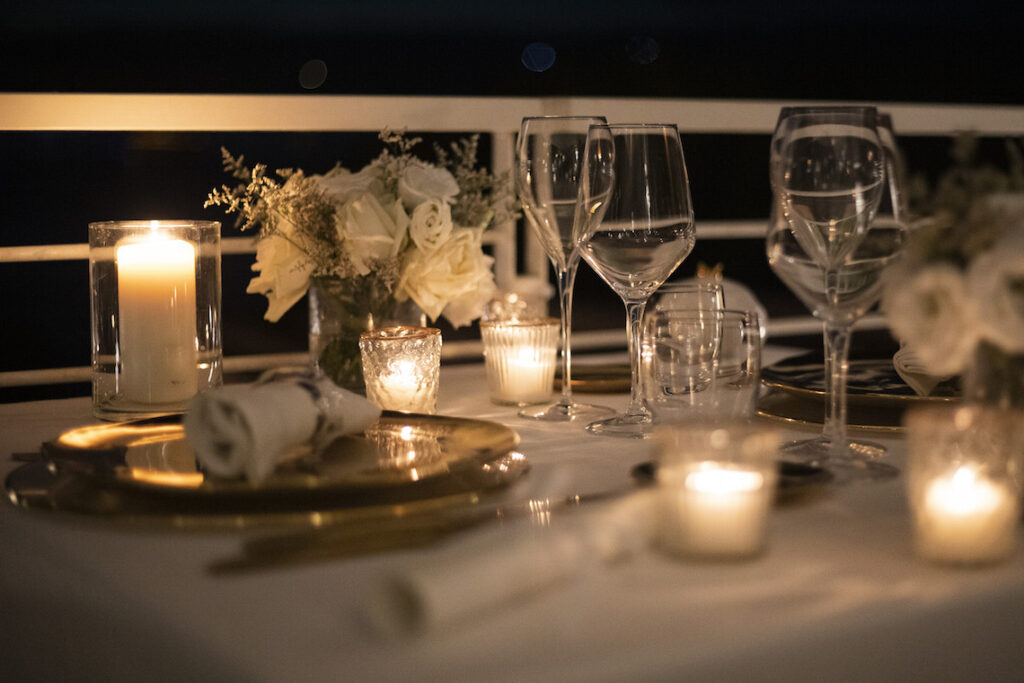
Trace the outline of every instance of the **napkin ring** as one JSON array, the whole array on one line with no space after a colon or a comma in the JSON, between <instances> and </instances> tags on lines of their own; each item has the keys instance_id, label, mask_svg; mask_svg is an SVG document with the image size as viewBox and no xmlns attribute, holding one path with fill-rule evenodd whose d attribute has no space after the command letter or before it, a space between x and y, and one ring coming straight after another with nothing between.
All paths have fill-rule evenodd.
<instances>
[{"instance_id":1,"label":"napkin ring","mask_svg":"<svg viewBox=\"0 0 1024 683\"><path fill-rule=\"evenodd\" d=\"M316 423L310 442L314 453L327 446L335 437L329 417L332 413L331 406L332 402L331 397L326 394L310 369L306 368L276 368L265 372L257 379L257 384L267 384L275 382L290 382L303 389L310 395L317 412Z\"/></svg>"}]
</instances>

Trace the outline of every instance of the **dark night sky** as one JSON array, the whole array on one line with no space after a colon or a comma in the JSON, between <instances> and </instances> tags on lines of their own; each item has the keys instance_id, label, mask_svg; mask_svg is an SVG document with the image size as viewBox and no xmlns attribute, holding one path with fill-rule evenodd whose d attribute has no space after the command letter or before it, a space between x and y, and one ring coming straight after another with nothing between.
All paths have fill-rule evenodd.
<instances>
[{"instance_id":1,"label":"dark night sky","mask_svg":"<svg viewBox=\"0 0 1024 683\"><path fill-rule=\"evenodd\" d=\"M1024 102L1024 81L1018 76L1024 53L1018 33L1024 21L1023 3L849 0L799 2L739 0L514 1L400 0L199 2L186 0L161 5L147 2L42 0L5 9L0 25L5 38L0 49L0 91L78 91L302 93L298 72L311 60L323 60L328 76L313 92L336 93L643 96L1014 103ZM543 72L530 71L521 63L524 45L543 41L555 49L555 63Z\"/></svg>"}]
</instances>

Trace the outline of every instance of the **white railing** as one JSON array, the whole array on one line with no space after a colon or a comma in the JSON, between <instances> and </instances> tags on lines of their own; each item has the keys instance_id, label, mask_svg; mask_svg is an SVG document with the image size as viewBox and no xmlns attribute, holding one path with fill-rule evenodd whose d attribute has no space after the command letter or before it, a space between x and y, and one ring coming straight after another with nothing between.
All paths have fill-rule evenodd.
<instances>
[{"instance_id":1,"label":"white railing","mask_svg":"<svg viewBox=\"0 0 1024 683\"><path fill-rule=\"evenodd\" d=\"M401 96L129 95L115 94L0 94L0 131L307 131L375 131L386 128L428 132L478 132L492 135L492 168L498 172L512 169L514 138L523 116L603 113L612 121L663 121L676 123L683 133L770 134L780 107L801 102L667 99L447 97ZM887 103L871 103L887 110L900 136L945 135L968 129L982 135L1006 136L1024 134L1024 107ZM517 272L516 226L510 222L488 231L486 239L494 251L496 281L506 286L519 274L546 278L549 266L545 254L532 235L527 235L523 273ZM87 244L55 245L0 246L0 262L14 262L88 259ZM0 373L0 386L88 381L89 368L58 368ZM698 224L698 239L755 239L764 236L764 219L744 221L709 221ZM241 372L303 361L303 354L268 354L225 358L226 372ZM574 346L583 349L623 345L623 330L609 330L574 334ZM814 333L820 324L808 316L770 321L768 332L773 336ZM446 343L445 357L479 355L479 341ZM224 238L223 253L250 253L255 250L250 238ZM878 316L868 316L858 327L879 328L885 324Z\"/></svg>"}]
</instances>

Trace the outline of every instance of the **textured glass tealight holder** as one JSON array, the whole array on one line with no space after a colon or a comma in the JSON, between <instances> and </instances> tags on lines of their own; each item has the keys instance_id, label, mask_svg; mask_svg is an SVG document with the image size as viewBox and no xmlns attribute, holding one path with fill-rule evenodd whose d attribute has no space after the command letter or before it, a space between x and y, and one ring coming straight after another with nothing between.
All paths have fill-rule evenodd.
<instances>
[{"instance_id":1,"label":"textured glass tealight holder","mask_svg":"<svg viewBox=\"0 0 1024 683\"><path fill-rule=\"evenodd\" d=\"M1021 498L1024 433L1024 412L972 405L917 408L905 416L908 447L907 490L914 526L914 545L919 556L933 562L956 565L978 565L996 563L1014 554L1018 544Z\"/></svg>"},{"instance_id":2,"label":"textured glass tealight holder","mask_svg":"<svg viewBox=\"0 0 1024 683\"><path fill-rule=\"evenodd\" d=\"M775 429L740 421L728 421L710 425L662 427L655 432L659 444L656 536L658 546L669 554L708 559L742 559L758 555L766 547L766 528L770 509L775 493L779 436Z\"/></svg>"},{"instance_id":3,"label":"textured glass tealight holder","mask_svg":"<svg viewBox=\"0 0 1024 683\"><path fill-rule=\"evenodd\" d=\"M559 321L553 317L527 320L484 321L480 323L489 393L492 403L521 406L548 402L553 394L554 376L559 346Z\"/></svg>"},{"instance_id":4,"label":"textured glass tealight holder","mask_svg":"<svg viewBox=\"0 0 1024 683\"><path fill-rule=\"evenodd\" d=\"M101 419L119 420L184 411L192 396L222 384L220 222L179 220L132 220L89 223L89 265L91 296L92 386L94 414Z\"/></svg>"},{"instance_id":5,"label":"textured glass tealight holder","mask_svg":"<svg viewBox=\"0 0 1024 683\"><path fill-rule=\"evenodd\" d=\"M426 327L397 326L377 329L362 333L359 340L367 398L383 410L423 413L433 413L436 409L439 382L441 337L440 330Z\"/></svg>"}]
</instances>

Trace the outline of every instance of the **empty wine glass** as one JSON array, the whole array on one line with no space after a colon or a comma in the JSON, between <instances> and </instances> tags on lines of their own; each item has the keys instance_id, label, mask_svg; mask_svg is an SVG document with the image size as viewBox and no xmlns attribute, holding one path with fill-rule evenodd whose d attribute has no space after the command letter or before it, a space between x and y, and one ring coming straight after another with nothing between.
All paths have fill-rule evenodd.
<instances>
[{"instance_id":1,"label":"empty wine glass","mask_svg":"<svg viewBox=\"0 0 1024 683\"><path fill-rule=\"evenodd\" d=\"M576 223L578 244L582 256L606 283L622 298L626 308L632 382L630 401L625 413L590 424L587 428L591 433L644 438L651 431L651 415L643 400L640 381L641 351L641 327L646 301L693 249L695 238L691 197L681 141L675 125L648 124L591 125L584 162L581 210L584 214Z\"/></svg>"},{"instance_id":2,"label":"empty wine glass","mask_svg":"<svg viewBox=\"0 0 1024 683\"><path fill-rule=\"evenodd\" d=\"M878 133L874 107L784 108L771 144L771 178L775 201L766 241L767 258L773 270L823 324L827 404L823 432L820 438L789 443L783 449L787 456L807 462L848 469L853 476L890 476L896 469L878 461L886 450L875 443L851 442L847 439L846 386L851 325L880 298L882 272L896 260L905 241L902 224L873 222L886 178L884 145Z\"/></svg>"},{"instance_id":3,"label":"empty wine glass","mask_svg":"<svg viewBox=\"0 0 1024 683\"><path fill-rule=\"evenodd\" d=\"M604 117L580 117L528 117L523 119L516 149L516 184L526 219L543 246L557 274L561 319L561 396L556 403L520 410L519 416L541 420L563 422L594 419L614 412L609 408L574 402L571 386L571 333L573 288L580 257L573 235L573 225L579 193L580 176L588 129L591 125L605 123Z\"/></svg>"}]
</instances>

